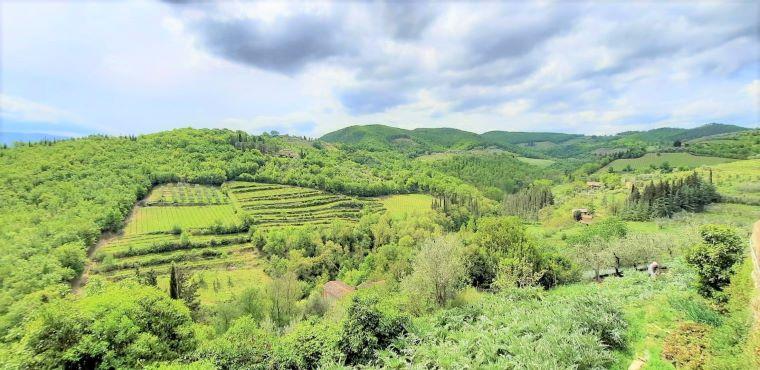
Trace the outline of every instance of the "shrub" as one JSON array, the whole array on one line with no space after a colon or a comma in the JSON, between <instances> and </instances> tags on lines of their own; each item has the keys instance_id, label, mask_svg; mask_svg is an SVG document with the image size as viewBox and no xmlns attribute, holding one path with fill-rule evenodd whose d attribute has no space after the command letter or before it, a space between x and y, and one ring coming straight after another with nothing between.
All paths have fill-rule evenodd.
<instances>
[{"instance_id":1,"label":"shrub","mask_svg":"<svg viewBox=\"0 0 760 370\"><path fill-rule=\"evenodd\" d=\"M322 364L336 361L341 353L336 349L339 338L339 327L325 322L318 322L306 320L295 325L279 339L273 350L273 367L280 369L317 369Z\"/></svg>"},{"instance_id":2,"label":"shrub","mask_svg":"<svg viewBox=\"0 0 760 370\"><path fill-rule=\"evenodd\" d=\"M399 337L407 332L410 324L409 318L396 312L383 312L377 306L378 301L374 298L363 298L355 295L348 309L347 316L343 324L338 345L341 351L345 355L346 363L350 365L366 364L376 359L376 351L384 349Z\"/></svg>"},{"instance_id":3,"label":"shrub","mask_svg":"<svg viewBox=\"0 0 760 370\"><path fill-rule=\"evenodd\" d=\"M587 332L593 334L599 338L604 345L614 349L620 349L624 347L626 342L625 336L627 325L622 313L613 303L610 299L595 295L586 295L573 299L570 303L571 307L576 324Z\"/></svg>"},{"instance_id":4,"label":"shrub","mask_svg":"<svg viewBox=\"0 0 760 370\"><path fill-rule=\"evenodd\" d=\"M220 337L204 344L195 354L194 358L212 361L217 368L226 369L268 369L272 344L272 336L260 328L257 322L248 316L243 316L235 321L226 333Z\"/></svg>"},{"instance_id":5,"label":"shrub","mask_svg":"<svg viewBox=\"0 0 760 370\"><path fill-rule=\"evenodd\" d=\"M159 290L130 281L115 284L107 283L92 287L84 298L73 300L54 300L41 307L34 316L25 324L24 333L16 354L24 368L136 368L150 361L169 361L193 350L196 344L189 310L181 303L173 300Z\"/></svg>"},{"instance_id":6,"label":"shrub","mask_svg":"<svg viewBox=\"0 0 760 370\"><path fill-rule=\"evenodd\" d=\"M723 320L720 314L709 307L703 302L692 297L683 296L670 297L669 302L672 307L682 312L688 320L698 323L714 326L720 326Z\"/></svg>"},{"instance_id":7,"label":"shrub","mask_svg":"<svg viewBox=\"0 0 760 370\"><path fill-rule=\"evenodd\" d=\"M707 361L708 357L707 349L709 328L707 325L691 322L684 322L676 330L668 335L664 341L662 354L664 358L670 360L679 367L686 368L702 368Z\"/></svg>"},{"instance_id":8,"label":"shrub","mask_svg":"<svg viewBox=\"0 0 760 370\"><path fill-rule=\"evenodd\" d=\"M737 264L741 260L744 247L740 236L730 227L723 225L704 225L699 229L702 242L693 246L686 256L687 262L696 268L699 278L699 290L705 297L713 297L721 301L725 300L721 292L728 284Z\"/></svg>"},{"instance_id":9,"label":"shrub","mask_svg":"<svg viewBox=\"0 0 760 370\"><path fill-rule=\"evenodd\" d=\"M84 269L86 261L86 253L84 245L81 243L67 243L55 249L54 254L63 267L70 269L73 273L72 278L80 275Z\"/></svg>"}]
</instances>

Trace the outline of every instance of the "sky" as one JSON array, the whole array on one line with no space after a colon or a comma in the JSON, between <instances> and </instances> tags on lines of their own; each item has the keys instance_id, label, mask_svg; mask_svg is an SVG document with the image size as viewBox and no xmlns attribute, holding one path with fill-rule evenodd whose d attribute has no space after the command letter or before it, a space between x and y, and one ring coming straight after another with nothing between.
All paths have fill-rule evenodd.
<instances>
[{"instance_id":1,"label":"sky","mask_svg":"<svg viewBox=\"0 0 760 370\"><path fill-rule=\"evenodd\" d=\"M56 2L0 0L0 131L41 132L66 135L148 133L180 127L231 128L256 133L270 130L313 137L353 124L384 124L400 127L452 127L480 133L493 130L604 134L661 127L692 127L711 122L757 127L760 122L760 2L560 2L347 2L220 2L152 1Z\"/></svg>"}]
</instances>

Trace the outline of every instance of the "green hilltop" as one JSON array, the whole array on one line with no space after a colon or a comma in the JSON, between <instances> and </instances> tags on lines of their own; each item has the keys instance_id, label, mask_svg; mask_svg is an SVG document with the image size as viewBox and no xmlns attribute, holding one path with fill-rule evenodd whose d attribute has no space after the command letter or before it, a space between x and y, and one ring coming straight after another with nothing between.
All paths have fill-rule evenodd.
<instances>
[{"instance_id":1,"label":"green hilltop","mask_svg":"<svg viewBox=\"0 0 760 370\"><path fill-rule=\"evenodd\" d=\"M630 131L604 136L544 132L525 132L491 131L481 134L450 128L419 128L411 130L377 124L369 125L354 125L324 135L319 139L326 142L345 144L380 149L394 149L414 153L422 153L449 150L465 150L479 148L495 147L533 158L554 157L581 157L589 155L604 155L617 151L626 151L632 148L643 149L654 146L658 149L668 149L678 142L716 137L724 138L753 130L748 128L734 125L711 123L690 129L665 127L644 131Z\"/></svg>"}]
</instances>

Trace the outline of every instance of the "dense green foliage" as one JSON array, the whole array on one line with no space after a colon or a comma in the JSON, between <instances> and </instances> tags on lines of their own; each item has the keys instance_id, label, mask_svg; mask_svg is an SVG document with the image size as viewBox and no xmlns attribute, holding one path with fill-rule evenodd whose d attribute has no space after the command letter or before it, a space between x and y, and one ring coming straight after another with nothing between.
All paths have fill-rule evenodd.
<instances>
[{"instance_id":1,"label":"dense green foliage","mask_svg":"<svg viewBox=\"0 0 760 370\"><path fill-rule=\"evenodd\" d=\"M678 211L701 212L708 204L718 201L719 197L714 185L710 182L706 182L694 171L693 173L685 178L672 181L661 181L655 185L653 181L646 185L641 192L636 186L632 186L626 207L623 211L624 219L641 221L659 217L670 217Z\"/></svg>"},{"instance_id":2,"label":"dense green foliage","mask_svg":"<svg viewBox=\"0 0 760 370\"><path fill-rule=\"evenodd\" d=\"M508 195L504 198L503 203L504 209L506 214L518 216L524 219L531 220L537 220L539 211L546 206L554 204L554 197L549 187L544 184L535 184L535 185L522 190L516 194Z\"/></svg>"},{"instance_id":3,"label":"dense green foliage","mask_svg":"<svg viewBox=\"0 0 760 370\"><path fill-rule=\"evenodd\" d=\"M167 295L152 288L133 283L94 285L88 290L86 297L76 300L49 295L37 297L39 306L21 328L14 329L10 335L17 336L19 340L12 348L10 357L21 368L53 369L58 368L133 368L156 360L171 360L194 349L196 345L191 318L187 308Z\"/></svg>"},{"instance_id":4,"label":"dense green foliage","mask_svg":"<svg viewBox=\"0 0 760 370\"><path fill-rule=\"evenodd\" d=\"M410 348L393 355L389 353L382 356L383 365L396 368L406 366L433 368L529 368L542 369L565 368L608 368L613 359L611 350L624 346L626 324L621 312L614 307L614 303L599 296L587 295L568 299L518 292L500 295L486 296L479 302L459 308L448 309L428 318L406 343Z\"/></svg>"},{"instance_id":5,"label":"dense green foliage","mask_svg":"<svg viewBox=\"0 0 760 370\"><path fill-rule=\"evenodd\" d=\"M0 245L0 364L5 368L95 368L300 369L348 367L439 368L625 368L644 342L673 348L672 362L690 356L691 343L675 336L669 343L662 332L641 334L650 321L672 334L683 321L697 322L705 363L734 369L748 363L730 348L748 343L746 279L737 266L743 252L743 240L722 227L704 227L699 238L689 231L715 213L716 186L694 174L659 170L654 174L596 173L614 158L641 156L649 144L662 148L679 129L601 137L542 133L476 134L450 129L403 130L381 126L363 126L344 129L318 141L275 135L252 136L238 131L185 129L144 136L119 138L95 137L0 150ZM752 173L738 179L732 172L746 164L720 172L721 190L742 187L755 180ZM513 153L547 156L574 153L542 167L519 160ZM635 271L654 260L669 264L666 276L651 277ZM570 210L581 206L596 210L589 225L573 222ZM731 204L747 211L724 220L742 227L752 206ZM705 293L723 303L715 308L692 287L696 280ZM681 266L683 246L699 242L686 255L690 268ZM606 186L590 190L584 182L598 179ZM661 310L668 314L647 318L645 310ZM652 352L653 361L670 361L658 351ZM629 193L622 185L626 180L638 185ZM711 126L694 135L725 129ZM556 214L567 222L551 225ZM488 136L498 137L503 143L490 142Z\"/></svg>"},{"instance_id":6,"label":"dense green foliage","mask_svg":"<svg viewBox=\"0 0 760 370\"><path fill-rule=\"evenodd\" d=\"M695 140L687 143L688 151L695 154L717 156L731 158L745 159L756 158L760 155L760 130L756 129L749 131L744 131L733 134L726 135L722 135Z\"/></svg>"},{"instance_id":7,"label":"dense green foliage","mask_svg":"<svg viewBox=\"0 0 760 370\"><path fill-rule=\"evenodd\" d=\"M458 155L443 159L429 162L432 167L445 173L459 178L479 188L489 198L499 201L503 199L504 195L513 193L538 179L547 178L551 176L557 177L558 174L541 167L530 165L518 160L511 154L479 155L471 154L469 155Z\"/></svg>"},{"instance_id":8,"label":"dense green foliage","mask_svg":"<svg viewBox=\"0 0 760 370\"><path fill-rule=\"evenodd\" d=\"M448 128L438 128L432 129L420 128L412 130L408 130L381 125L368 125L364 126L350 126L324 135L319 139L328 142L349 144L377 150L382 149L392 149L412 154L420 154L432 151L439 151L447 149L467 149L483 145L483 141L479 135L469 132Z\"/></svg>"},{"instance_id":9,"label":"dense green foliage","mask_svg":"<svg viewBox=\"0 0 760 370\"><path fill-rule=\"evenodd\" d=\"M724 298L721 292L729 284L736 267L742 261L744 248L741 237L735 231L728 227L719 225L704 225L700 229L701 242L693 246L686 257L687 261L696 268L700 279L700 292L709 297L715 297L720 300Z\"/></svg>"},{"instance_id":10,"label":"dense green foliage","mask_svg":"<svg viewBox=\"0 0 760 370\"><path fill-rule=\"evenodd\" d=\"M690 129L674 128L659 128L641 132L626 132L618 134L617 136L625 137L628 140L632 140L648 142L672 143L676 141L685 141L709 136L737 132L749 130L747 128L734 125L711 123Z\"/></svg>"}]
</instances>

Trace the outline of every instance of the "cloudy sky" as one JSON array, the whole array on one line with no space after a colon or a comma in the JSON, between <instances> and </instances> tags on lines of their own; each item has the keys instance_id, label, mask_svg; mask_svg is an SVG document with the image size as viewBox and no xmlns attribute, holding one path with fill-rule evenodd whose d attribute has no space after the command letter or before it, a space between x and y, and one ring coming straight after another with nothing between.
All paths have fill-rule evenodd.
<instances>
[{"instance_id":1,"label":"cloudy sky","mask_svg":"<svg viewBox=\"0 0 760 370\"><path fill-rule=\"evenodd\" d=\"M272 130L313 137L352 124L382 123L402 127L453 127L479 132L492 130L559 131L597 134L667 126L691 127L712 121L756 127L760 121L760 2L720 3L534 3L458 2L452 3L356 2L191 3L181 2L27 2L0 0L0 130L76 134L96 132L112 134L145 133L177 127L224 127L256 132Z\"/></svg>"}]
</instances>

